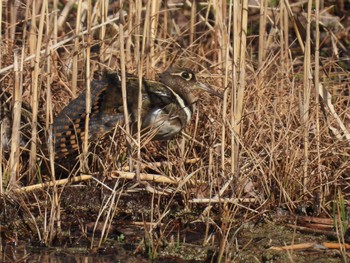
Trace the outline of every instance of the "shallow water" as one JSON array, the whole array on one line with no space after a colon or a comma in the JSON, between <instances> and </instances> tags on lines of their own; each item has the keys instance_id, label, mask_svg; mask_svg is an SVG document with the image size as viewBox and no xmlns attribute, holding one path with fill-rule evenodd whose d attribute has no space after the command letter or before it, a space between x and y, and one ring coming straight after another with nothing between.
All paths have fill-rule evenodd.
<instances>
[{"instance_id":1,"label":"shallow water","mask_svg":"<svg viewBox=\"0 0 350 263\"><path fill-rule=\"evenodd\" d=\"M16 247L12 246L0 247L1 254L0 257L0 262L19 262L32 263L36 262L51 263L67 263L74 262L81 263L79 262L90 263L100 263L123 262L147 262L142 258L131 255L127 255L123 253L121 253L116 248L115 252L110 251L106 254L95 252L94 253L90 252L85 248L64 249L62 248L29 248L22 245Z\"/></svg>"}]
</instances>

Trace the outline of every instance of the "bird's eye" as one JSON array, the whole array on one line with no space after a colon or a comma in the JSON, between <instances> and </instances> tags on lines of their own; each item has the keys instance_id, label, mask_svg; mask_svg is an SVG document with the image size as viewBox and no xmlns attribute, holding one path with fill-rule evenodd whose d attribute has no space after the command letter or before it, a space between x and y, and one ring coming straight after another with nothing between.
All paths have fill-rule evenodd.
<instances>
[{"instance_id":1,"label":"bird's eye","mask_svg":"<svg viewBox=\"0 0 350 263\"><path fill-rule=\"evenodd\" d=\"M186 71L185 71L181 73L181 77L186 80L188 81L192 79L193 78L193 74Z\"/></svg>"}]
</instances>

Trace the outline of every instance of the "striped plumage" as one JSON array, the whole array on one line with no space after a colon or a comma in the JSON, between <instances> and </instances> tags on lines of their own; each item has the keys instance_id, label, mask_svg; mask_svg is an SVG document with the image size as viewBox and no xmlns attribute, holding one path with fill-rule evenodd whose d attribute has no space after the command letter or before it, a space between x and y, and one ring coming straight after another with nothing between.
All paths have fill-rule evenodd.
<instances>
[{"instance_id":1,"label":"striped plumage","mask_svg":"<svg viewBox=\"0 0 350 263\"><path fill-rule=\"evenodd\" d=\"M177 134L186 126L190 119L193 111L193 105L195 101L193 90L202 89L220 96L211 89L197 81L194 73L190 69L175 68L171 68L159 75L159 81L142 79L142 108L141 112L142 128L142 134L151 131L153 135L152 139L157 140L167 140L172 138ZM120 76L116 73L107 73L103 80L91 82L91 103L92 107L89 124L89 138L98 138L113 129L119 120L123 120L124 116ZM84 91L80 96L68 104L54 120L55 149L57 158L65 156L77 151L85 135L85 116L86 94ZM139 79L138 77L128 75L126 79L127 95L127 104L132 124L133 131L135 131L138 108L138 101Z\"/></svg>"}]
</instances>

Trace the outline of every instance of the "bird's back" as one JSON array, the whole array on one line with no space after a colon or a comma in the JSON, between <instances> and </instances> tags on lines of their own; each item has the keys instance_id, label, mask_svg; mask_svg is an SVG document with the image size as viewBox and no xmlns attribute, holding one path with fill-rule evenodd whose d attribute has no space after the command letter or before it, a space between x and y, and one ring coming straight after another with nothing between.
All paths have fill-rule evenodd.
<instances>
[{"instance_id":1,"label":"bird's back","mask_svg":"<svg viewBox=\"0 0 350 263\"><path fill-rule=\"evenodd\" d=\"M85 136L86 102L86 92L83 92L74 100L69 103L57 116L54 120L53 126L55 139L55 146L56 158L66 156L78 150ZM109 131L117 124L118 120L122 119L123 115L116 110L116 103L120 95L120 85L112 85L107 81L103 80L91 81L91 110L89 122L89 138L97 138Z\"/></svg>"}]
</instances>

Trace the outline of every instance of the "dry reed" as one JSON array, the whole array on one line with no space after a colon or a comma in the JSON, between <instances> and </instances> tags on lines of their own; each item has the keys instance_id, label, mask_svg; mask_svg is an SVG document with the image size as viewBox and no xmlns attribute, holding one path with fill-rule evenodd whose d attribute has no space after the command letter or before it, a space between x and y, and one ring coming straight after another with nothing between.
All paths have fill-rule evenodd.
<instances>
[{"instance_id":1,"label":"dry reed","mask_svg":"<svg viewBox=\"0 0 350 263\"><path fill-rule=\"evenodd\" d=\"M239 217L244 214L245 221L254 220L256 216L279 207L295 213L301 207L313 207L315 200L321 199L315 212L330 211L334 195L340 188L348 207L348 164L349 136L347 124L349 120L348 103L345 93L347 71L337 66L332 58L320 58L320 8L316 0L316 22L312 22L312 2L291 4L286 0L273 7L267 0L260 1L260 6L248 6L248 0L234 1L129 1L112 2L107 0L67 1L63 7L58 0L42 0L29 3L12 1L0 1L0 15L3 21L0 26L2 48L0 54L1 93L6 90L12 94L13 131L21 131L21 103L30 105L32 110L31 123L30 150L22 149L20 133L13 132L11 140L11 152L9 156L1 144L0 193L23 182L38 182L51 178L54 188L46 193L51 206L47 212L44 230L39 237L49 245L60 232L61 227L60 197L64 189L55 184L54 156L51 138L53 117L71 100L82 92L86 92L86 133L83 145L81 171L98 172L97 178L104 178L127 165L131 173L135 168L138 184L147 173L170 177L171 183L159 186L158 182L144 183L152 198L150 215L144 218L147 237L155 257L162 237L157 237L154 230L171 212L171 206L176 196L181 195L185 209L197 207L203 210L207 230L213 226L220 235L219 261L230 260L229 251L234 248L234 228L241 224ZM139 119L135 138L131 138L129 113L127 108L125 79L128 72L138 75L141 89L142 75L152 79L172 64L193 68L201 81L211 85L224 94L223 102L203 94L197 104L197 109L183 136L168 142L149 142L141 136L141 123ZM99 141L87 141L90 106L90 81L95 75L98 79L102 71L111 69L121 71L125 124ZM99 246L108 235L108 231L117 213L116 208L124 191L118 178L115 182L112 193L101 208L96 220L105 220ZM50 169L43 175L38 163L40 143L46 144L48 135ZM162 210L156 210L158 193L164 191L170 196ZM306 5L306 28L299 20L297 7ZM40 137L38 125L43 114L46 119L46 137ZM336 53L338 35L324 30L325 34L333 41L332 52ZM214 224L215 213L219 214L222 220ZM142 97L140 93L138 115L140 119ZM29 166L23 161L29 150ZM214 242L207 233L206 243ZM214 202L219 207L218 212L212 208ZM314 24L316 29L315 40L312 35ZM88 164L89 156L93 156L93 162ZM249 201L242 206L241 200Z\"/></svg>"}]
</instances>

